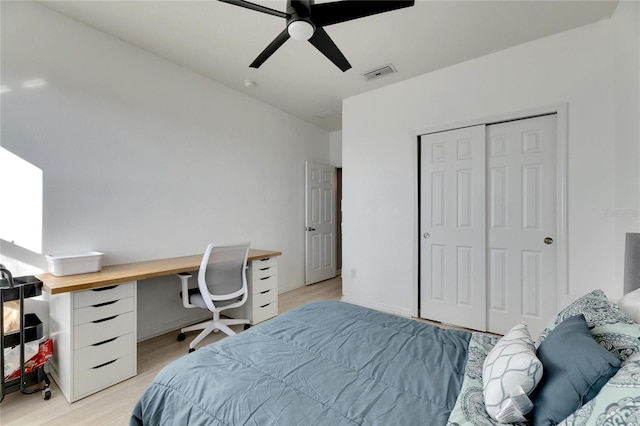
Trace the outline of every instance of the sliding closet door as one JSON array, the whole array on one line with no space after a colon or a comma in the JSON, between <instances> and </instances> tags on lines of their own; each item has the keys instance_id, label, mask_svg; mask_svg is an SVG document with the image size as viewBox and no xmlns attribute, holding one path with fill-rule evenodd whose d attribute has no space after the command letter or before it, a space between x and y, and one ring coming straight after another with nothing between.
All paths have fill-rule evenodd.
<instances>
[{"instance_id":1,"label":"sliding closet door","mask_svg":"<svg viewBox=\"0 0 640 426\"><path fill-rule=\"evenodd\" d=\"M533 336L538 335L556 311L557 289L557 207L556 114L495 124L487 126L488 196L487 246L488 276L488 331L504 334L514 325L522 321L526 322Z\"/></svg>"},{"instance_id":2,"label":"sliding closet door","mask_svg":"<svg viewBox=\"0 0 640 426\"><path fill-rule=\"evenodd\" d=\"M420 226L421 230L420 289L420 317L484 331L486 324L485 192L485 126L482 125L420 136L421 176Z\"/></svg>"}]
</instances>

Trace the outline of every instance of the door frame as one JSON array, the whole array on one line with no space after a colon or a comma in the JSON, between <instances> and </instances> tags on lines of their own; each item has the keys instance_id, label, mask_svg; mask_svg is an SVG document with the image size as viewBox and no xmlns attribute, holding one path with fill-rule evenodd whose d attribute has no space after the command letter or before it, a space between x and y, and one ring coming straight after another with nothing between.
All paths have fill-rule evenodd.
<instances>
[{"instance_id":1,"label":"door frame","mask_svg":"<svg viewBox=\"0 0 640 426\"><path fill-rule=\"evenodd\" d=\"M338 229L336 220L337 216L336 203L337 174L335 166L328 164L323 164L309 161L305 161L305 247L305 285L310 285L327 279L331 279L337 277L337 260L336 247L337 245L336 236ZM311 200L309 190L309 176L310 168L313 167L331 169L331 200L332 206L331 213L332 217L331 236L331 268L322 268L331 275L321 279L310 276L310 263L311 257L309 251L310 239L310 226L312 225L309 221L310 214L309 205Z\"/></svg>"},{"instance_id":2,"label":"door frame","mask_svg":"<svg viewBox=\"0 0 640 426\"><path fill-rule=\"evenodd\" d=\"M557 192L556 198L557 212L557 237L558 241L557 288L556 300L558 306L563 306L571 301L569 285L568 252L568 235L567 186L568 178L567 174L568 160L567 152L568 140L568 103L562 103L494 115L466 121L421 128L413 131L414 185L414 235L413 239L414 251L413 266L414 274L413 299L415 302L412 315L419 318L420 306L420 258L421 254L420 241L420 135L441 132L479 125L488 125L551 114L556 114L557 120L556 150Z\"/></svg>"}]
</instances>

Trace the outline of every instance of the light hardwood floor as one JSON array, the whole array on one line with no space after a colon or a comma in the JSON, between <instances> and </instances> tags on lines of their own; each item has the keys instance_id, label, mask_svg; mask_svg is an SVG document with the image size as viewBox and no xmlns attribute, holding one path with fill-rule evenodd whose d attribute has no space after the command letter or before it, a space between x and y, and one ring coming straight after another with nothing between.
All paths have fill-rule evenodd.
<instances>
[{"instance_id":1,"label":"light hardwood floor","mask_svg":"<svg viewBox=\"0 0 640 426\"><path fill-rule=\"evenodd\" d=\"M52 379L52 398L47 401L43 400L41 393L26 395L17 392L7 395L0 405L0 424L5 425L127 425L134 405L142 393L161 368L171 361L187 354L189 338L181 343L176 340L177 332L172 332L138 343L138 375L134 377L74 403L68 403ZM337 278L301 288L279 295L279 309L280 313L311 301L328 299L340 300L342 289L341 277ZM225 338L223 333L213 333L203 340L200 346ZM240 331L243 326L237 326L235 331Z\"/></svg>"}]
</instances>

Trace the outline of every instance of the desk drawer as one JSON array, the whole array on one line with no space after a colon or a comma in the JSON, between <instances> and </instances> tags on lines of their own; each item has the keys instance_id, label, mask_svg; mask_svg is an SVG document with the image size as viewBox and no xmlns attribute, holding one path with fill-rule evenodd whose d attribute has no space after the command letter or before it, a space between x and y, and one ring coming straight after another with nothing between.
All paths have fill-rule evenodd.
<instances>
[{"instance_id":1,"label":"desk drawer","mask_svg":"<svg viewBox=\"0 0 640 426\"><path fill-rule=\"evenodd\" d=\"M124 314L118 315L101 320L91 322L74 327L74 350L129 333L133 332L135 324L135 316L133 312L129 312Z\"/></svg>"},{"instance_id":2,"label":"desk drawer","mask_svg":"<svg viewBox=\"0 0 640 426\"><path fill-rule=\"evenodd\" d=\"M276 289L270 289L263 292L259 293L253 295L253 299L252 304L254 308L258 308L264 305L266 305L272 302L277 302L277 297L278 297Z\"/></svg>"},{"instance_id":3,"label":"desk drawer","mask_svg":"<svg viewBox=\"0 0 640 426\"><path fill-rule=\"evenodd\" d=\"M277 258L275 257L270 257L272 258L268 258L253 260L251 263L252 272L255 272L257 270L269 267L277 266Z\"/></svg>"},{"instance_id":4,"label":"desk drawer","mask_svg":"<svg viewBox=\"0 0 640 426\"><path fill-rule=\"evenodd\" d=\"M130 377L135 374L135 360L133 354L130 354L93 367L80 371L75 371L73 380L74 384L74 398L79 398L87 394L92 393Z\"/></svg>"},{"instance_id":5,"label":"desk drawer","mask_svg":"<svg viewBox=\"0 0 640 426\"><path fill-rule=\"evenodd\" d=\"M257 324L275 316L278 314L278 305L277 300L264 305L266 306L253 307L253 319L252 324Z\"/></svg>"},{"instance_id":6,"label":"desk drawer","mask_svg":"<svg viewBox=\"0 0 640 426\"><path fill-rule=\"evenodd\" d=\"M135 345L133 333L124 335L85 347L75 351L74 366L74 373L90 369L96 366L101 365L112 360L121 358L127 355L133 354L134 345Z\"/></svg>"},{"instance_id":7,"label":"desk drawer","mask_svg":"<svg viewBox=\"0 0 640 426\"><path fill-rule=\"evenodd\" d=\"M252 278L253 282L260 279L270 276L277 275L277 265L269 265L271 266L263 265L258 265L261 267L253 267L251 273Z\"/></svg>"},{"instance_id":8,"label":"desk drawer","mask_svg":"<svg viewBox=\"0 0 640 426\"><path fill-rule=\"evenodd\" d=\"M73 314L74 320L74 325L78 326L86 323L133 311L134 309L134 301L133 297L123 299L110 301L95 305L93 305L74 310Z\"/></svg>"},{"instance_id":9,"label":"desk drawer","mask_svg":"<svg viewBox=\"0 0 640 426\"><path fill-rule=\"evenodd\" d=\"M110 286L76 292L73 294L74 300L74 309L95 305L111 301L135 296L134 295L135 287L133 282Z\"/></svg>"},{"instance_id":10,"label":"desk drawer","mask_svg":"<svg viewBox=\"0 0 640 426\"><path fill-rule=\"evenodd\" d=\"M272 275L270 276L264 277L260 279L254 279L252 283L252 293L255 295L271 289L277 289L278 282L277 275Z\"/></svg>"}]
</instances>

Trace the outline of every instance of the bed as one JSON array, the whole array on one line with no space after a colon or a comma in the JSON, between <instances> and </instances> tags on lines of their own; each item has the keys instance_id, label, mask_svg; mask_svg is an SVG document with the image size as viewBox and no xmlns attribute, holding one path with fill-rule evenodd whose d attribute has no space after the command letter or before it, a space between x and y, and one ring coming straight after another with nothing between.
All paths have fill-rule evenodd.
<instances>
[{"instance_id":1,"label":"bed","mask_svg":"<svg viewBox=\"0 0 640 426\"><path fill-rule=\"evenodd\" d=\"M483 375L487 357L493 357L511 334L504 337L443 328L337 301L320 301L299 307L241 333L202 348L171 363L161 370L137 402L131 416L131 425L402 425L498 425L485 406ZM608 410L612 403L620 403L616 416L624 409L640 418L640 326L598 290L586 295L558 313L536 342L527 342L534 354L559 340L554 336L577 314L583 317L597 346L618 360L618 367L609 366L612 377L601 386L601 390L586 404L581 403L562 418L567 425L587 424ZM546 390L539 376L535 385ZM536 416L532 423L541 424L542 417Z\"/></svg>"}]
</instances>

